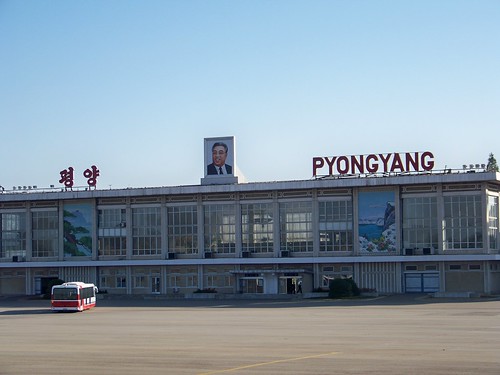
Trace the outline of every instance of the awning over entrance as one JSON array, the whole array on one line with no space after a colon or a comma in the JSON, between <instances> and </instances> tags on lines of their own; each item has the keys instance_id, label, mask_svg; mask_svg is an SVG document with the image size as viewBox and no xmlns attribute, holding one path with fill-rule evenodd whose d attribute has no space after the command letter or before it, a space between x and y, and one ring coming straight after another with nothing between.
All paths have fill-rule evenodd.
<instances>
[{"instance_id":1,"label":"awning over entrance","mask_svg":"<svg viewBox=\"0 0 500 375\"><path fill-rule=\"evenodd\" d=\"M231 270L230 273L235 274L243 275L265 274L283 274L302 273L313 274L313 270L301 269L252 269L250 270Z\"/></svg>"}]
</instances>

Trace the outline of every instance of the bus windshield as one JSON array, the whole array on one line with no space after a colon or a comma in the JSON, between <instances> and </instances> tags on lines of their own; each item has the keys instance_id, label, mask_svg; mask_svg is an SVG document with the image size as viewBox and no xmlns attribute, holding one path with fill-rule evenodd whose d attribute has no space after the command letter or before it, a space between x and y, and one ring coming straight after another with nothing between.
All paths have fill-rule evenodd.
<instances>
[{"instance_id":1,"label":"bus windshield","mask_svg":"<svg viewBox=\"0 0 500 375\"><path fill-rule=\"evenodd\" d=\"M53 293L53 299L56 300L77 300L78 298L78 289L76 288L54 288Z\"/></svg>"}]
</instances>

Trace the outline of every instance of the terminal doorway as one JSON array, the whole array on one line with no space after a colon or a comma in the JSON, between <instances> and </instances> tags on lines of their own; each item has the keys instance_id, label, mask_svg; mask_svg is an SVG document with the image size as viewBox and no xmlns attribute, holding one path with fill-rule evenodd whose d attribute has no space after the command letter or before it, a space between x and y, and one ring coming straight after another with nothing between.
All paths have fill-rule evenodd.
<instances>
[{"instance_id":1,"label":"terminal doorway","mask_svg":"<svg viewBox=\"0 0 500 375\"><path fill-rule=\"evenodd\" d=\"M56 277L35 277L34 279L35 291L35 295L40 295L50 293L49 286L52 281L59 279Z\"/></svg>"},{"instance_id":2,"label":"terminal doorway","mask_svg":"<svg viewBox=\"0 0 500 375\"><path fill-rule=\"evenodd\" d=\"M292 294L301 293L302 283L302 277L300 276L281 276L279 279L279 294Z\"/></svg>"},{"instance_id":3,"label":"terminal doorway","mask_svg":"<svg viewBox=\"0 0 500 375\"><path fill-rule=\"evenodd\" d=\"M264 279L261 277L244 277L240 279L240 291L243 293L251 293L256 294L263 293L264 291Z\"/></svg>"},{"instance_id":4,"label":"terminal doorway","mask_svg":"<svg viewBox=\"0 0 500 375\"><path fill-rule=\"evenodd\" d=\"M161 283L160 280L160 276L152 276L151 280L152 294L160 294Z\"/></svg>"},{"instance_id":5,"label":"terminal doorway","mask_svg":"<svg viewBox=\"0 0 500 375\"><path fill-rule=\"evenodd\" d=\"M405 273L405 293L428 293L439 292L439 273L435 272L421 273Z\"/></svg>"}]
</instances>

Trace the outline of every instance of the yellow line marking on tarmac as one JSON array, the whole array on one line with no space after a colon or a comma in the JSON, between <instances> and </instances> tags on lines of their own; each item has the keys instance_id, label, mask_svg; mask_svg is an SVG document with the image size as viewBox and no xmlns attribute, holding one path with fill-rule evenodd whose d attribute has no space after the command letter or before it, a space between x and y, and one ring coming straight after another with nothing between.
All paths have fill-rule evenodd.
<instances>
[{"instance_id":1,"label":"yellow line marking on tarmac","mask_svg":"<svg viewBox=\"0 0 500 375\"><path fill-rule=\"evenodd\" d=\"M198 374L201 375L208 375L217 374L235 371L262 366L273 365L271 364L290 362L322 357L339 354L339 352L330 352L326 353L314 355L299 357L292 358L267 362L256 363L254 364L237 367L228 369L211 371Z\"/></svg>"}]
</instances>

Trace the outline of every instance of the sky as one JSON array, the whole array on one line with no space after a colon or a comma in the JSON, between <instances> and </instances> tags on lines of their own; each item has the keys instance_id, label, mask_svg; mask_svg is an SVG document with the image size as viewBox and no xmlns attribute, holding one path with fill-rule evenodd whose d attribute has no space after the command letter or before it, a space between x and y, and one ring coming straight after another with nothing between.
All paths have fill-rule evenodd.
<instances>
[{"instance_id":1,"label":"sky","mask_svg":"<svg viewBox=\"0 0 500 375\"><path fill-rule=\"evenodd\" d=\"M10 190L14 186L61 186L59 172L73 166L76 186L87 184L82 172L94 165L99 169L97 189L197 185L204 176L204 138L234 136L240 182L286 181L312 179L312 157L401 152L431 151L435 158L435 169L461 169L463 164L486 163L491 152L500 161L500 1L496 0L341 0L146 0L82 0L0 0L0 185Z\"/></svg>"}]
</instances>

